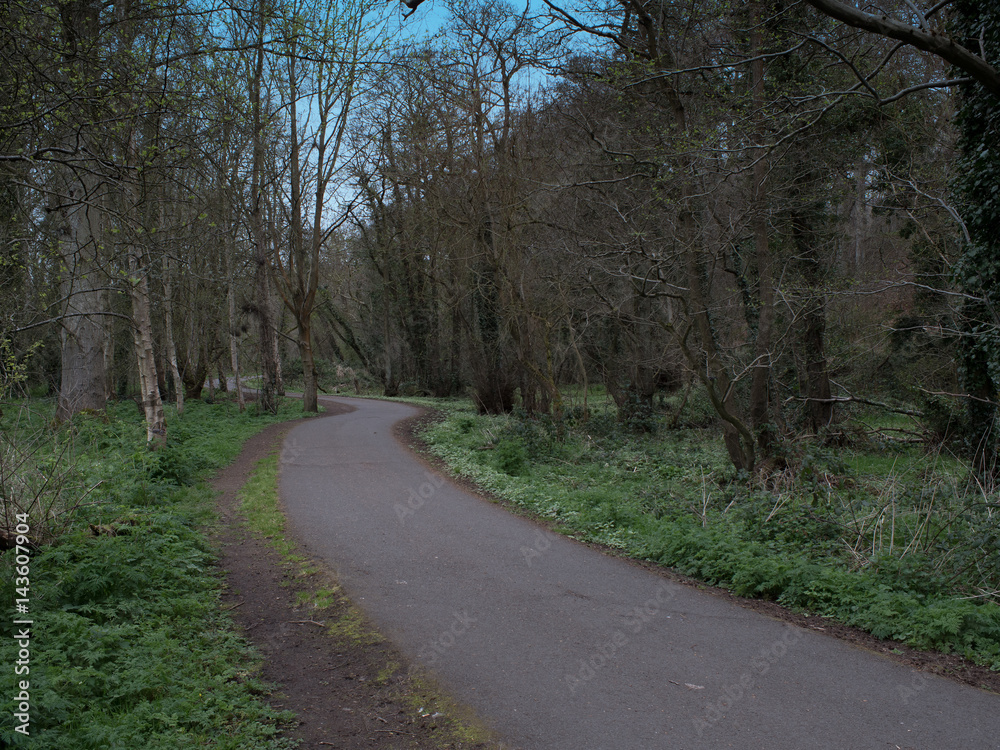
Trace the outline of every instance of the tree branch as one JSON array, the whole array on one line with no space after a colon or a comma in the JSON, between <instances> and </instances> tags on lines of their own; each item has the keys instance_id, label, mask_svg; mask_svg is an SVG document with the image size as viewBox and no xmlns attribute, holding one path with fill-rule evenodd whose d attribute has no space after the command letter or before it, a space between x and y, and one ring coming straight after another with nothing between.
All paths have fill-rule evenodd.
<instances>
[{"instance_id":1,"label":"tree branch","mask_svg":"<svg viewBox=\"0 0 1000 750\"><path fill-rule=\"evenodd\" d=\"M879 99L877 103L881 106L898 100L914 92L927 89L938 88L946 88L973 82L974 78L967 77L954 79L934 81L927 82L909 87L899 91L890 97Z\"/></svg>"},{"instance_id":2,"label":"tree branch","mask_svg":"<svg viewBox=\"0 0 1000 750\"><path fill-rule=\"evenodd\" d=\"M853 27L871 32L881 36L898 40L939 57L961 69L995 95L1000 96L1000 71L987 63L985 59L952 40L949 36L917 28L884 15L880 17L862 11L837 0L806 0L807 3L826 15Z\"/></svg>"},{"instance_id":3,"label":"tree branch","mask_svg":"<svg viewBox=\"0 0 1000 750\"><path fill-rule=\"evenodd\" d=\"M917 410L895 407L885 403L852 396L823 398L792 396L784 400L786 404L793 401L804 402L827 403L857 403L883 409L895 413L920 418L925 416L923 412Z\"/></svg>"},{"instance_id":4,"label":"tree branch","mask_svg":"<svg viewBox=\"0 0 1000 750\"><path fill-rule=\"evenodd\" d=\"M408 13L406 12L403 13L403 19L408 18L415 13L419 6L425 0L402 0L402 2L406 7L410 9Z\"/></svg>"}]
</instances>

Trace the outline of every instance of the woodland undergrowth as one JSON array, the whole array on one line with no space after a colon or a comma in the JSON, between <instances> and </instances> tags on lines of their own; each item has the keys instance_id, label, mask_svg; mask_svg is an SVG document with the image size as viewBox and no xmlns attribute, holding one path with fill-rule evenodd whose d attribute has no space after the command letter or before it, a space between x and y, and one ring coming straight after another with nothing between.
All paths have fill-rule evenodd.
<instances>
[{"instance_id":1,"label":"woodland undergrowth","mask_svg":"<svg viewBox=\"0 0 1000 750\"><path fill-rule=\"evenodd\" d=\"M189 402L182 418L168 412L169 440L165 449L147 451L142 417L131 400L110 406L105 414L78 414L68 423L54 427L52 403L34 399L4 403L0 441L0 487L3 503L3 530L13 530L18 515L30 525L30 591L15 592L14 551L0 553L0 597L5 612L0 643L0 663L13 664L18 655L13 628L15 598L27 593L31 629L29 674L18 676L10 668L0 673L0 695L16 696L14 679L30 681L30 736L16 731L11 711L0 714L0 746L74 750L120 748L254 748L273 750L292 746L279 737L280 726L291 717L272 710L261 697L269 691L258 676L258 662L220 607L221 580L206 533L213 520L214 501L206 475L234 458L244 440L274 420L292 418L300 409L291 405L276 416L240 413L230 401Z\"/></svg>"}]
</instances>

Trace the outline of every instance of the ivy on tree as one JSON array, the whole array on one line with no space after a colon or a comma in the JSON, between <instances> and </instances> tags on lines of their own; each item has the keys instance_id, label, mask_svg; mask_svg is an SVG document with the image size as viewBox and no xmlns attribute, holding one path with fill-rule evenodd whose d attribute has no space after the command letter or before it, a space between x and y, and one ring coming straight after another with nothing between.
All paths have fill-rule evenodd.
<instances>
[{"instance_id":1,"label":"ivy on tree","mask_svg":"<svg viewBox=\"0 0 1000 750\"><path fill-rule=\"evenodd\" d=\"M966 441L976 469L981 473L996 474L996 399L1000 382L1000 334L995 303L1000 282L1000 180L1000 98L977 81L962 86L958 122L960 129L960 157L955 186L970 239L955 272L957 284L968 296L963 306L963 333L960 351L960 369L968 396ZM1000 61L1000 6L975 0L961 0L954 7L955 34L977 48L995 68Z\"/></svg>"}]
</instances>

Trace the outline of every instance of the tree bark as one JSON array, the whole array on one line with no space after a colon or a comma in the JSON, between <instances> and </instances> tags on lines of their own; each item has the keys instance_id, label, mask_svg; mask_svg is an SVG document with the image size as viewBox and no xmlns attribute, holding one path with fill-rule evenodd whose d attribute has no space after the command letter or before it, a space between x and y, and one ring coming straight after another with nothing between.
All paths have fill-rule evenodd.
<instances>
[{"instance_id":1,"label":"tree bark","mask_svg":"<svg viewBox=\"0 0 1000 750\"><path fill-rule=\"evenodd\" d=\"M147 446L153 449L161 447L166 443L166 422L161 398L159 392L152 336L152 329L149 288L145 270L140 265L138 255L140 249L132 247L129 253L129 268L131 277L129 287L132 306L132 325L133 339L138 365L143 410L147 429Z\"/></svg>"},{"instance_id":2,"label":"tree bark","mask_svg":"<svg viewBox=\"0 0 1000 750\"><path fill-rule=\"evenodd\" d=\"M61 331L61 380L56 419L62 421L83 410L99 411L105 409L107 392L106 347L107 335L100 318L106 311L103 273L100 264L103 212L98 204L100 200L95 187L96 179L86 174L71 182L60 211L59 249L64 269L61 290L65 302Z\"/></svg>"},{"instance_id":3,"label":"tree bark","mask_svg":"<svg viewBox=\"0 0 1000 750\"><path fill-rule=\"evenodd\" d=\"M254 247L256 297L255 308L259 325L260 358L262 371L262 381L260 391L260 405L263 410L273 413L277 413L278 365L277 342L274 327L269 273L270 257L264 227L262 186L264 165L263 122L261 107L261 89L263 85L264 41L266 22L264 1L260 1L257 9L258 31L254 74L251 90L253 156L251 186L251 208L250 221Z\"/></svg>"},{"instance_id":4,"label":"tree bark","mask_svg":"<svg viewBox=\"0 0 1000 750\"><path fill-rule=\"evenodd\" d=\"M177 415L182 417L184 409L184 388L178 364L176 345L173 329L173 298L172 272L169 255L164 255L164 274L163 283L164 305L164 325L168 360L175 392Z\"/></svg>"},{"instance_id":5,"label":"tree bark","mask_svg":"<svg viewBox=\"0 0 1000 750\"><path fill-rule=\"evenodd\" d=\"M756 152L752 173L751 207L752 213L751 221L755 247L755 262L757 274L759 311L755 341L749 405L749 414L762 456L768 456L773 449L776 438L774 425L770 412L771 351L774 321L774 283L773 260L770 253L767 213L767 198L765 185L768 173L768 157L762 145L752 151ZM763 124L761 120L763 103L764 61L759 55L761 44L759 26L755 26L751 34L751 56L756 58L751 65L751 101L753 126L751 131L759 142L763 144Z\"/></svg>"},{"instance_id":6,"label":"tree bark","mask_svg":"<svg viewBox=\"0 0 1000 750\"><path fill-rule=\"evenodd\" d=\"M241 382L239 352L238 347L238 338L239 334L235 292L235 275L233 269L233 255L232 238L228 238L229 244L226 257L227 267L227 296L229 331L229 342L230 358L239 412L245 411L245 396Z\"/></svg>"},{"instance_id":7,"label":"tree bark","mask_svg":"<svg viewBox=\"0 0 1000 750\"><path fill-rule=\"evenodd\" d=\"M935 55L964 71L981 84L995 96L1000 96L1000 71L989 63L983 56L974 53L954 41L947 35L934 30L917 28L885 16L876 16L835 0L805 0L821 12L850 26L868 31L884 37L894 39ZM984 6L989 4L988 0L984 0Z\"/></svg>"},{"instance_id":8,"label":"tree bark","mask_svg":"<svg viewBox=\"0 0 1000 750\"><path fill-rule=\"evenodd\" d=\"M810 429L815 435L832 423L834 415L834 405L825 352L826 310L821 288L824 274L822 264L805 210L797 210L792 213L791 220L793 241L806 289L806 295L801 338L801 357L804 362L804 394L807 398L806 413Z\"/></svg>"},{"instance_id":9,"label":"tree bark","mask_svg":"<svg viewBox=\"0 0 1000 750\"><path fill-rule=\"evenodd\" d=\"M318 412L318 382L312 345L311 315L299 321L298 330L298 346L303 368L304 387L303 392L303 411L308 412Z\"/></svg>"},{"instance_id":10,"label":"tree bark","mask_svg":"<svg viewBox=\"0 0 1000 750\"><path fill-rule=\"evenodd\" d=\"M58 248L64 268L61 289L64 305L61 332L61 380L56 419L62 421L83 410L101 410L105 408L108 389L107 375L108 337L101 317L107 310L104 279L100 258L103 236L104 208L102 204L105 192L92 172L96 165L91 160L82 158L74 172L66 178L60 199ZM84 88L89 89L95 77L96 64L92 57L94 43L99 34L99 5L91 0L70 0L61 11L63 51L66 67L81 75ZM87 154L87 128L91 120L86 103L73 110L79 120L79 130L67 137L67 150Z\"/></svg>"}]
</instances>

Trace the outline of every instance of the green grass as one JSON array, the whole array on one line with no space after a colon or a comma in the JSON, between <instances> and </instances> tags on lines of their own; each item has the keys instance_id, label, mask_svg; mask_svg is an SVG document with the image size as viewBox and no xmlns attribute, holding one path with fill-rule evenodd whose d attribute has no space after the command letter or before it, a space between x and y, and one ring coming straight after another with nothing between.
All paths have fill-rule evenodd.
<instances>
[{"instance_id":1,"label":"green grass","mask_svg":"<svg viewBox=\"0 0 1000 750\"><path fill-rule=\"evenodd\" d=\"M296 553L296 545L285 535L286 523L278 498L278 456L273 455L260 461L240 492L240 509L249 528L279 553L285 563L295 571L295 577L302 580L319 571L308 559ZM328 622L326 630L333 637L354 646L374 645L383 641L383 637L369 625L362 614L340 591L339 585L334 582L318 589L304 589L296 592L296 599L300 606L307 605L318 611L327 609L336 603L341 605L341 612Z\"/></svg>"},{"instance_id":2,"label":"green grass","mask_svg":"<svg viewBox=\"0 0 1000 750\"><path fill-rule=\"evenodd\" d=\"M30 664L30 740L16 731L11 711L0 714L0 744L74 750L90 748L291 748L278 729L290 716L273 711L261 698L269 689L258 678L258 662L220 608L220 580L205 529L213 520L214 496L205 481L208 472L233 459L245 439L276 418L241 414L231 403L190 402L182 419L168 413L169 445L157 453L147 452L141 416L131 402L109 407L107 415L79 416L59 429L51 429L51 403L3 403L2 461L7 469L16 469L4 488L5 511L25 512L31 520L33 538L43 543L30 562L30 616L33 621ZM0 593L9 615L14 596L13 555L0 555ZM3 619L0 662L13 663L12 615ZM0 672L0 694L15 696L13 670ZM295 413L287 407L278 418L288 419Z\"/></svg>"},{"instance_id":3,"label":"green grass","mask_svg":"<svg viewBox=\"0 0 1000 750\"><path fill-rule=\"evenodd\" d=\"M1000 504L967 484L960 464L949 458L928 456L917 446L871 444L868 448L836 451L812 445L795 446L787 457L789 468L763 483L734 475L715 429L690 428L639 433L616 423L611 410L597 411L586 422L576 418L563 433L547 417L477 415L470 402L443 403L444 420L424 432L432 451L455 471L509 502L551 522L561 532L614 548L627 556L653 561L742 595L774 599L794 609L826 616L917 647L957 653L1000 670L1000 607L996 601L1000 570ZM699 424L700 417L681 414L680 423Z\"/></svg>"},{"instance_id":4,"label":"green grass","mask_svg":"<svg viewBox=\"0 0 1000 750\"><path fill-rule=\"evenodd\" d=\"M258 462L256 467L239 493L240 507L248 525L253 531L262 537L288 561L293 557L294 546L285 536L285 518L279 507L277 492L278 459L275 454Z\"/></svg>"}]
</instances>

